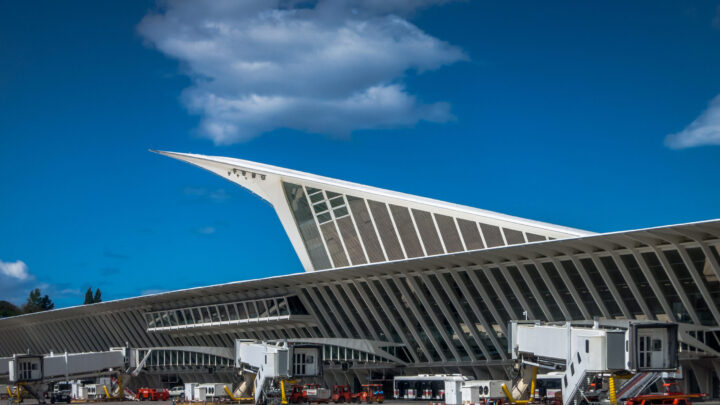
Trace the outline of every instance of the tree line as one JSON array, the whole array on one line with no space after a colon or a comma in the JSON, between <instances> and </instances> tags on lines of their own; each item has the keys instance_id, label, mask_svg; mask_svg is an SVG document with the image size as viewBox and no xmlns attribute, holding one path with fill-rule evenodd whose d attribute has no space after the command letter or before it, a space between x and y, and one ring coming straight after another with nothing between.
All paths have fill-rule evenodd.
<instances>
[{"instance_id":1,"label":"tree line","mask_svg":"<svg viewBox=\"0 0 720 405\"><path fill-rule=\"evenodd\" d=\"M55 304L47 294L43 295L39 288L32 289L24 305L18 306L6 300L0 300L0 318L2 318L51 310L55 308ZM93 293L92 286L86 291L83 304L90 304L102 302L102 294L99 288Z\"/></svg>"}]
</instances>

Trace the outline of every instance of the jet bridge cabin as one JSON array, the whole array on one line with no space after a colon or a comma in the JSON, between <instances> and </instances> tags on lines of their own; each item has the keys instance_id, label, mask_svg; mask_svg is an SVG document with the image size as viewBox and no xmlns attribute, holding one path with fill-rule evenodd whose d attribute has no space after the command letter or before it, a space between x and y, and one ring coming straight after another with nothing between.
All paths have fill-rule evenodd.
<instances>
[{"instance_id":1,"label":"jet bridge cabin","mask_svg":"<svg viewBox=\"0 0 720 405\"><path fill-rule=\"evenodd\" d=\"M574 362L579 363L585 360L584 369L588 371L625 370L633 372L652 371L675 371L679 365L678 358L677 324L647 321L618 321L611 320L600 322L554 323L541 324L533 322L512 322L509 341L513 358L544 364L550 368L561 369Z\"/></svg>"}]
</instances>

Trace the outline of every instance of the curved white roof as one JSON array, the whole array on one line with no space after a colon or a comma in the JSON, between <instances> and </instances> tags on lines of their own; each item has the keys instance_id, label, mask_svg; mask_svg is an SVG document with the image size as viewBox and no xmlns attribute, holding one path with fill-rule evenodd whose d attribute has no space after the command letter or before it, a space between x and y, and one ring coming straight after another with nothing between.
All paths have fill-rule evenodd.
<instances>
[{"instance_id":1,"label":"curved white roof","mask_svg":"<svg viewBox=\"0 0 720 405\"><path fill-rule=\"evenodd\" d=\"M440 253L449 253L447 237L438 225L438 216L454 218L455 223L470 221L478 224L480 239L477 246L491 247L490 235L483 235L483 229L494 232L494 228L501 229L499 242L504 245L543 240L594 235L593 232L537 221L447 202L336 179L260 163L235 158L163 151L153 151L203 168L250 190L272 204L279 216L306 270L318 270L318 263L312 263L307 252L308 246L303 241L283 187L284 182L302 186L306 193L317 193L322 190L322 197L325 202L339 194L352 198L359 198L392 206L408 208L412 215L411 220L417 235L404 235L400 229L400 219L397 212L391 213L394 230L403 249L404 258L413 257L406 239L417 237L421 242L422 256L428 256L431 249L422 236L432 232L431 239L439 238L444 250ZM337 232L329 229L332 234L328 236L322 221L331 218L328 214L317 222L325 238L324 249L331 250L328 239L340 237L344 253L349 260L336 259L330 251L331 268L344 267L348 265L363 264L351 259L352 253L348 251L348 233L336 225ZM435 229L422 229L416 214L428 212L434 219ZM470 236L462 232L457 224L457 235L462 235L463 250L471 250ZM368 263L367 238L358 237ZM352 213L356 237L358 233L358 214ZM374 218L373 225L379 237L382 231L377 229L380 218ZM391 261L386 252L383 245L386 260Z\"/></svg>"}]
</instances>

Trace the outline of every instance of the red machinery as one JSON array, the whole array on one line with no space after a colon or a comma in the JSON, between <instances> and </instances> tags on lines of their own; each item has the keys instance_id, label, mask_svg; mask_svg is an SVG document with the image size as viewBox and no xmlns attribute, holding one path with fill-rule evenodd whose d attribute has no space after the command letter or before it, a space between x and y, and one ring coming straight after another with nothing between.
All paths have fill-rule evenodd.
<instances>
[{"instance_id":1,"label":"red machinery","mask_svg":"<svg viewBox=\"0 0 720 405\"><path fill-rule=\"evenodd\" d=\"M361 402L371 403L373 402L380 403L384 402L385 396L384 398L383 386L380 384L363 384L362 387L361 392L357 394L357 399Z\"/></svg>"},{"instance_id":2,"label":"red machinery","mask_svg":"<svg viewBox=\"0 0 720 405\"><path fill-rule=\"evenodd\" d=\"M291 394L287 401L290 403L302 403L306 402L306 400L303 393L303 386L301 385L292 385L291 388Z\"/></svg>"},{"instance_id":3,"label":"red machinery","mask_svg":"<svg viewBox=\"0 0 720 405\"><path fill-rule=\"evenodd\" d=\"M708 395L703 393L697 394L685 394L678 390L673 391L672 388L678 385L677 383L665 383L663 386L666 392L642 395L626 400L625 405L692 405L691 399L702 399Z\"/></svg>"},{"instance_id":4,"label":"red machinery","mask_svg":"<svg viewBox=\"0 0 720 405\"><path fill-rule=\"evenodd\" d=\"M349 385L334 385L332 392L332 401L335 403L343 403L348 402L348 403L353 401L355 396L352 392Z\"/></svg>"},{"instance_id":5,"label":"red machinery","mask_svg":"<svg viewBox=\"0 0 720 405\"><path fill-rule=\"evenodd\" d=\"M144 401L150 400L153 401L165 401L169 400L169 393L167 389L158 390L153 388L140 388L137 392L137 399Z\"/></svg>"},{"instance_id":6,"label":"red machinery","mask_svg":"<svg viewBox=\"0 0 720 405\"><path fill-rule=\"evenodd\" d=\"M291 393L288 399L288 403L329 403L332 398L330 390L326 388L322 387L318 384L308 384L304 385L291 385Z\"/></svg>"},{"instance_id":7,"label":"red machinery","mask_svg":"<svg viewBox=\"0 0 720 405\"><path fill-rule=\"evenodd\" d=\"M318 384L306 384L303 388L303 394L304 400L308 402L323 403L329 403L331 399L331 393L329 389L323 387Z\"/></svg>"}]
</instances>

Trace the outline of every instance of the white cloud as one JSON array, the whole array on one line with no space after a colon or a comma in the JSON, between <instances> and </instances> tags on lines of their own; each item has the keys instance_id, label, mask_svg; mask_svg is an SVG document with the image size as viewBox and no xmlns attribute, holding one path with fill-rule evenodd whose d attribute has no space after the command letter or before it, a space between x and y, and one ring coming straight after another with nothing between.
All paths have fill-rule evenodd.
<instances>
[{"instance_id":1,"label":"white cloud","mask_svg":"<svg viewBox=\"0 0 720 405\"><path fill-rule=\"evenodd\" d=\"M227 144L251 138L273 129L284 128L335 135L347 135L354 130L411 126L420 121L445 122L453 118L447 103L423 103L407 91L402 80L408 72L423 73L467 58L460 49L427 34L405 18L419 8L445 2L441 0L358 0L352 1L318 0L307 6L308 2L259 0L198 2L183 0L166 0L158 13L147 14L137 29L147 41L168 56L179 60L194 84L183 92L182 100L190 111L202 115L201 132L218 144Z\"/></svg>"},{"instance_id":2,"label":"white cloud","mask_svg":"<svg viewBox=\"0 0 720 405\"><path fill-rule=\"evenodd\" d=\"M29 292L32 288L35 288L37 283L34 275L30 273L27 265L23 261L7 262L0 260L0 300L6 300L19 305L23 303Z\"/></svg>"},{"instance_id":3,"label":"white cloud","mask_svg":"<svg viewBox=\"0 0 720 405\"><path fill-rule=\"evenodd\" d=\"M669 147L675 149L680 149L705 145L720 145L720 95L714 98L710 103L708 107L702 114L683 130L680 132L668 135L665 140L665 144Z\"/></svg>"},{"instance_id":4,"label":"white cloud","mask_svg":"<svg viewBox=\"0 0 720 405\"><path fill-rule=\"evenodd\" d=\"M24 262L19 260L14 262L4 262L0 259L0 273L6 276L14 278L21 281L28 279L30 277L27 266Z\"/></svg>"}]
</instances>

